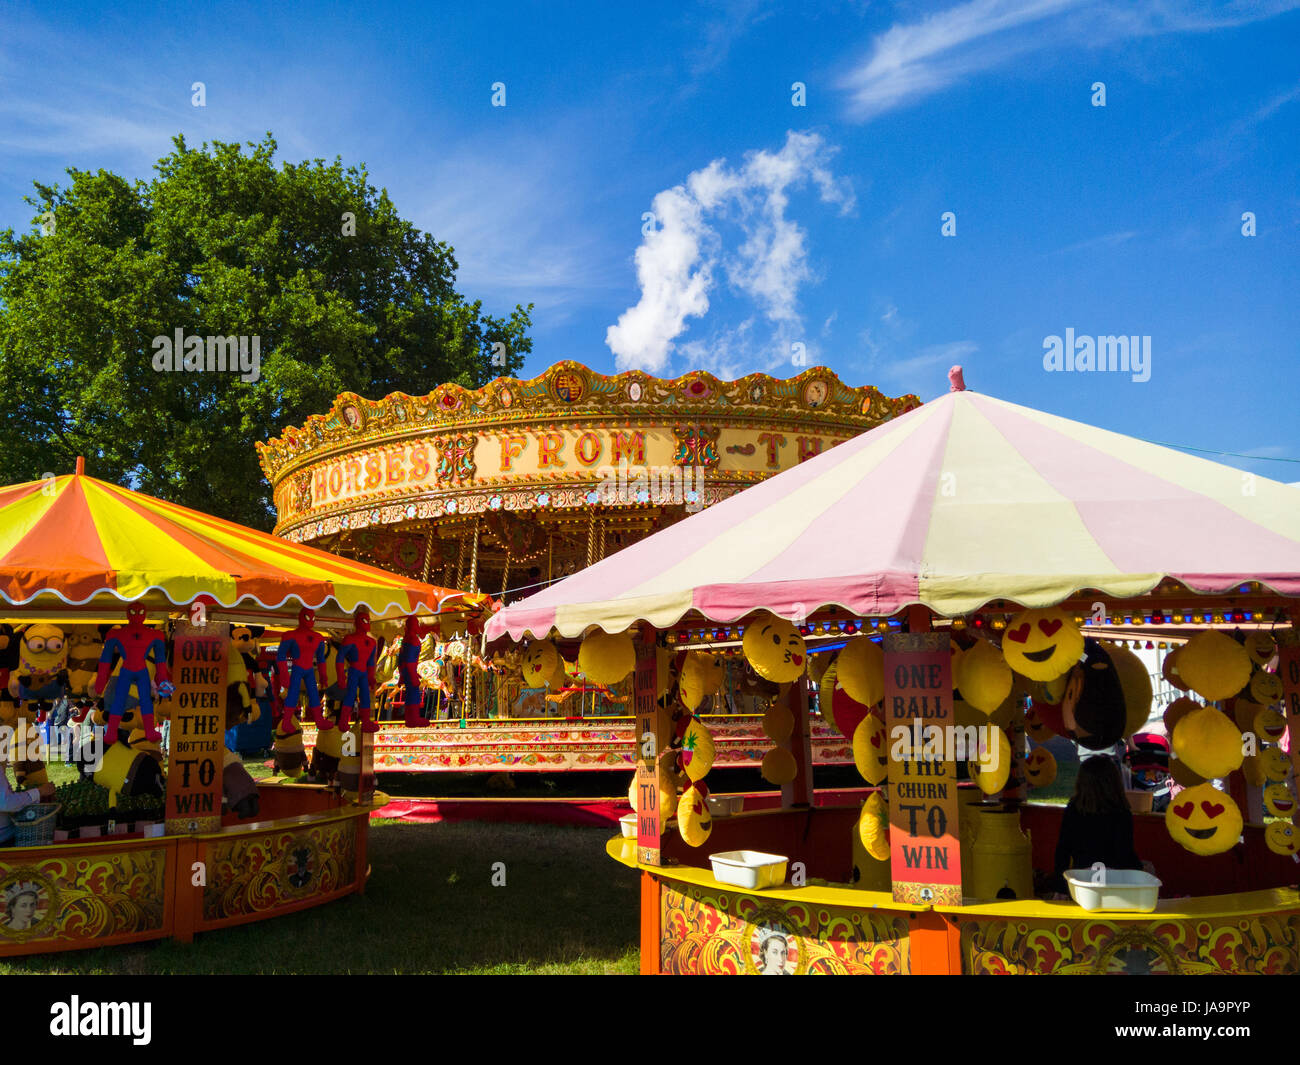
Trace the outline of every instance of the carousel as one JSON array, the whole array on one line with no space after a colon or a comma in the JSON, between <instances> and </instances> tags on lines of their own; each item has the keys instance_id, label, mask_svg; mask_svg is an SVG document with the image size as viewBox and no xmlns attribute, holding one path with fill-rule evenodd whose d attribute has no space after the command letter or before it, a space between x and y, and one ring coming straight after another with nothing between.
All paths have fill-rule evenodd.
<instances>
[{"instance_id":1,"label":"carousel","mask_svg":"<svg viewBox=\"0 0 1300 1065\"><path fill-rule=\"evenodd\" d=\"M699 371L669 381L634 371L606 377L574 362L560 362L532 381L502 377L475 391L449 383L424 396L394 394L374 402L344 392L329 410L259 447L278 513L276 534L423 581L507 600L518 599L591 565L695 513L858 436L919 404L915 396L888 398L872 387L850 388L824 367L811 368L787 381L756 373L730 382ZM635 765L630 683L596 684L576 667L576 644L559 648L566 675L560 684L528 684L516 654L481 655L483 614L466 625L444 623L426 638L418 668L427 695L421 714L434 724L419 730L388 722L402 714L385 709L376 742L376 765L387 772L629 770ZM727 669L725 686L704 706L716 735L719 765L754 766L763 741L752 682L738 661ZM848 763L851 754L839 734L818 724L812 739L814 761ZM380 662L380 675L397 684L389 662Z\"/></svg>"},{"instance_id":2,"label":"carousel","mask_svg":"<svg viewBox=\"0 0 1300 1065\"><path fill-rule=\"evenodd\" d=\"M79 459L75 475L0 488L0 736L16 788L7 783L0 849L0 957L172 938L187 941L200 932L278 916L365 891L368 817L386 801L374 788L371 681L378 644L368 626L408 617L423 625L465 610L464 596L257 532L88 477ZM226 730L258 713L258 641L279 627L270 701L276 716L277 761L294 765L293 746L302 751L300 718L312 717L335 733L341 756L311 784L289 771L256 783L222 741ZM342 706L330 721L322 715L323 684L342 683ZM335 678L324 675L328 634L343 641Z\"/></svg>"},{"instance_id":3,"label":"carousel","mask_svg":"<svg viewBox=\"0 0 1300 1065\"><path fill-rule=\"evenodd\" d=\"M1243 476L1232 468L964 390L958 369L948 394L495 614L486 627L491 647L522 641L525 660L551 659L556 640L581 640L580 658L606 683L631 673L641 745L623 834L607 845L611 858L639 871L644 973L852 974L1294 973L1300 970L1300 869L1295 822L1300 720L1300 502L1293 486ZM748 663L771 688L762 772L782 789L781 809L748 810L708 790L714 755L709 726L692 711L717 684L717 644L738 642ZM1177 791L1160 814L1134 800L1108 752L1145 728L1152 709L1153 677L1125 644L1146 631L1165 637L1162 674L1179 694L1164 712ZM822 711L850 743L864 787L860 799L819 804L813 788L808 691L817 683ZM1069 806L1036 801L1058 769L1048 741L1055 732L1086 752ZM807 633L832 630L846 643L828 664L810 660ZM1106 830L1086 844L1077 830L1083 816Z\"/></svg>"}]
</instances>

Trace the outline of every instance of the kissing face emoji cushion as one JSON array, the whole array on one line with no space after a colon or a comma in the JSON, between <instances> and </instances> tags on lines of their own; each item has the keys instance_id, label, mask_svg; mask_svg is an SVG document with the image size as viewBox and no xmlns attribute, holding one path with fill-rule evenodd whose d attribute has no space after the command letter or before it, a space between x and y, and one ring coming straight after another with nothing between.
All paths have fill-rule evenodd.
<instances>
[{"instance_id":1,"label":"kissing face emoji cushion","mask_svg":"<svg viewBox=\"0 0 1300 1065\"><path fill-rule=\"evenodd\" d=\"M554 645L549 641L537 641L529 646L524 652L521 658L521 671L524 688L541 688L549 685L560 662L560 657Z\"/></svg>"},{"instance_id":2,"label":"kissing face emoji cushion","mask_svg":"<svg viewBox=\"0 0 1300 1065\"><path fill-rule=\"evenodd\" d=\"M1047 681L1067 673L1084 653L1083 637L1072 616L1057 608L1023 610L1008 624L1003 636L1002 652L1008 666L1017 673L1034 680Z\"/></svg>"},{"instance_id":3,"label":"kissing face emoji cushion","mask_svg":"<svg viewBox=\"0 0 1300 1065\"><path fill-rule=\"evenodd\" d=\"M1187 850L1199 855L1212 855L1228 851L1237 843L1243 829L1243 819L1238 807L1231 797L1207 783L1186 789L1172 799L1166 811L1166 826L1172 838Z\"/></svg>"},{"instance_id":4,"label":"kissing face emoji cushion","mask_svg":"<svg viewBox=\"0 0 1300 1065\"><path fill-rule=\"evenodd\" d=\"M792 624L784 619L769 614L752 620L746 627L742 643L742 648L745 658L760 676L775 683L786 683L796 680L804 673L807 663L807 653L805 641Z\"/></svg>"}]
</instances>

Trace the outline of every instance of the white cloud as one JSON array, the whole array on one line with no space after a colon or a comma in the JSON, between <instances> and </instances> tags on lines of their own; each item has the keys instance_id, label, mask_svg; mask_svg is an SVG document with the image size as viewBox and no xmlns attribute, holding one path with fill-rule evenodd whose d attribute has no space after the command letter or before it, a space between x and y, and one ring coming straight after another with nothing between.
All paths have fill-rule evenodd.
<instances>
[{"instance_id":1,"label":"white cloud","mask_svg":"<svg viewBox=\"0 0 1300 1065\"><path fill-rule=\"evenodd\" d=\"M773 327L769 351L786 351L803 330L798 307L798 287L812 279L804 229L788 217L789 191L813 184L822 202L837 205L843 214L854 208L852 189L832 174L828 163L834 152L818 134L789 132L781 150L748 152L741 167L732 168L721 158L690 174L684 183L658 193L651 204L656 223L635 254L641 299L608 328L605 341L615 355L618 369L638 368L661 374L690 318L702 318L708 311L717 271L721 268L732 288L749 299ZM713 340L727 344L726 358L751 351L755 340L751 321ZM727 249L714 223L734 222L744 237L738 247ZM691 344L692 362L702 362L696 344Z\"/></svg>"},{"instance_id":2,"label":"white cloud","mask_svg":"<svg viewBox=\"0 0 1300 1065\"><path fill-rule=\"evenodd\" d=\"M978 344L970 340L961 340L926 346L910 357L879 359L877 350L870 361L870 370L879 379L887 381L900 381L920 392L928 392L932 389L917 388L917 382L933 382L936 390L941 379L946 380L946 370L978 351ZM944 373L937 372L941 366Z\"/></svg>"},{"instance_id":3,"label":"white cloud","mask_svg":"<svg viewBox=\"0 0 1300 1065\"><path fill-rule=\"evenodd\" d=\"M1082 4L1081 0L969 0L910 24L897 23L875 38L869 54L841 79L839 87L848 93L850 115L862 121L907 105L1028 52L1070 45L1093 48L1129 38L1218 30L1269 18L1300 6L1300 0L1124 0Z\"/></svg>"}]
</instances>

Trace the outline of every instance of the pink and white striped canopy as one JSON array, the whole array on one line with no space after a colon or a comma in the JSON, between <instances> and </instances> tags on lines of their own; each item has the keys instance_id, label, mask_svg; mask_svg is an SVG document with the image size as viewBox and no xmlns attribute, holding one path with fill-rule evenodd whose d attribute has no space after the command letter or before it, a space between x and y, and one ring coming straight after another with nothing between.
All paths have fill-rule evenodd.
<instances>
[{"instance_id":1,"label":"pink and white striped canopy","mask_svg":"<svg viewBox=\"0 0 1300 1065\"><path fill-rule=\"evenodd\" d=\"M726 624L762 607L792 620L833 604L863 616L888 616L910 604L923 604L943 617L965 614L996 598L1031 606L1051 606L1086 588L1119 598L1147 593L1168 575L1205 594L1224 591L1252 579L1283 595L1300 596L1300 491L1217 463L967 391L957 390L698 513L495 615L487 625L487 638L580 634L593 625L618 633L641 619L665 629L690 612Z\"/></svg>"}]
</instances>

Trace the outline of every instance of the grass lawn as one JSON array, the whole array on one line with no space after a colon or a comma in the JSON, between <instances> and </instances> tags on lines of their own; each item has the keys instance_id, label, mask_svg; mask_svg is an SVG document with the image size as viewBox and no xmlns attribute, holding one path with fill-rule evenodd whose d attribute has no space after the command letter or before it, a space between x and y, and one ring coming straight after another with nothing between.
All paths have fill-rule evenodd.
<instances>
[{"instance_id":1,"label":"grass lawn","mask_svg":"<svg viewBox=\"0 0 1300 1065\"><path fill-rule=\"evenodd\" d=\"M199 935L189 946L167 941L138 946L60 953L0 961L0 974L39 973L110 974L271 974L438 973L635 974L638 963L638 889L636 873L608 859L603 844L613 833L607 828L475 823L411 824L376 819L370 829L371 878L365 896L353 896L293 915ZM493 862L505 862L506 886L491 886Z\"/></svg>"}]
</instances>

